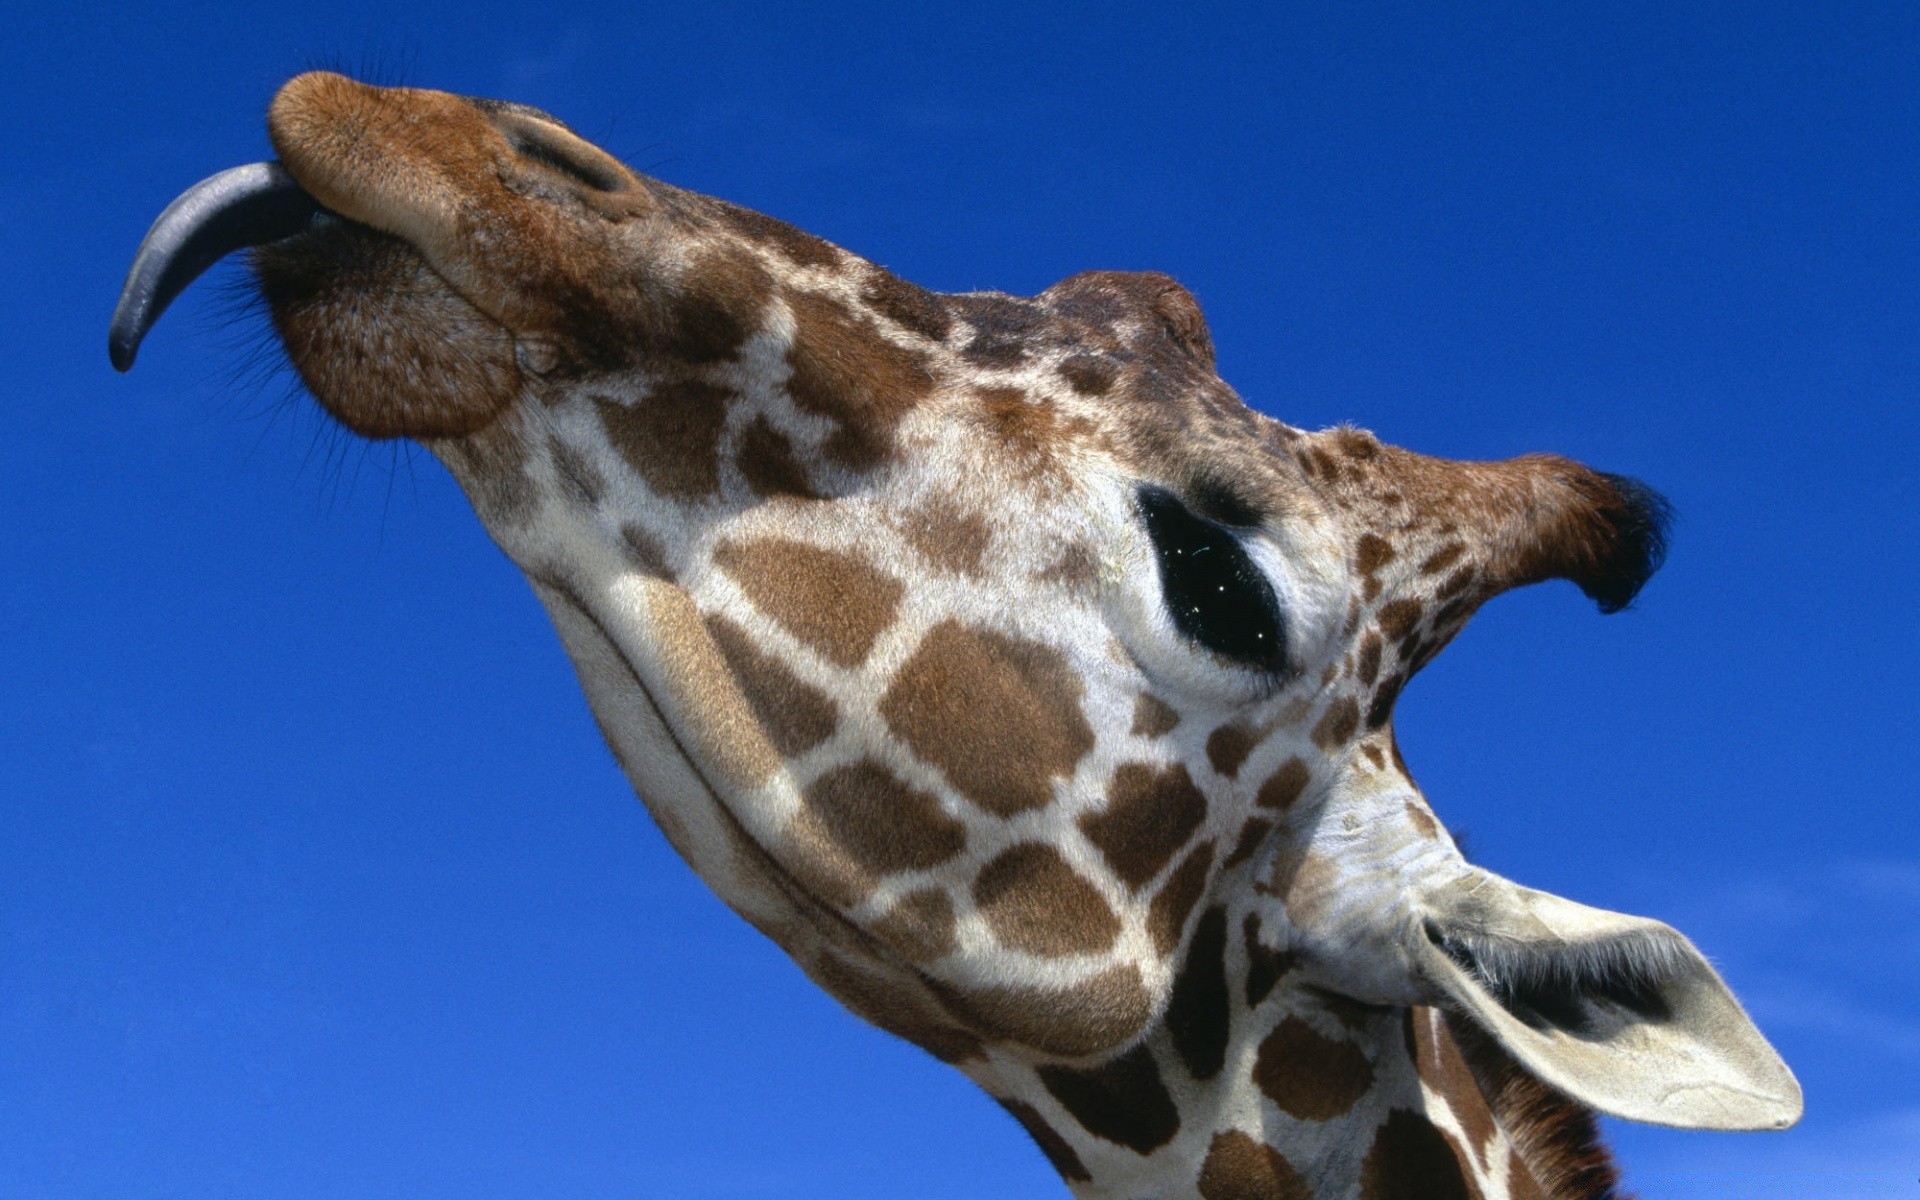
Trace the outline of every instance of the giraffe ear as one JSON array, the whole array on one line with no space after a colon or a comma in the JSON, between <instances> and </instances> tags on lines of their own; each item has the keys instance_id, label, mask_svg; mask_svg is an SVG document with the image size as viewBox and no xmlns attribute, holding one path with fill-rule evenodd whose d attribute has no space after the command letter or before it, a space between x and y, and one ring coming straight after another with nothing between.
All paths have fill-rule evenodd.
<instances>
[{"instance_id":1,"label":"giraffe ear","mask_svg":"<svg viewBox=\"0 0 1920 1200\"><path fill-rule=\"evenodd\" d=\"M1785 1128L1799 1119L1803 1105L1799 1084L1710 965L1685 937L1661 922L1587 907L1478 870L1428 900L1411 952L1421 972L1450 1006L1470 1017L1543 1082L1600 1111L1631 1120L1687 1128L1738 1130Z\"/></svg>"}]
</instances>

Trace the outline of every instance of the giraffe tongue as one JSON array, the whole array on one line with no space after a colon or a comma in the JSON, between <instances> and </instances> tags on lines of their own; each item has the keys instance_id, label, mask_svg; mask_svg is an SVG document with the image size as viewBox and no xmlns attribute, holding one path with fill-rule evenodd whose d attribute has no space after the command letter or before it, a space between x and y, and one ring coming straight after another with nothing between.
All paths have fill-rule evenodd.
<instances>
[{"instance_id":1,"label":"giraffe tongue","mask_svg":"<svg viewBox=\"0 0 1920 1200\"><path fill-rule=\"evenodd\" d=\"M286 238L305 229L317 215L326 211L276 162L260 162L225 170L194 185L168 205L151 227L137 251L110 322L109 351L113 366L123 373L131 368L142 340L174 298L219 259L236 250Z\"/></svg>"}]
</instances>

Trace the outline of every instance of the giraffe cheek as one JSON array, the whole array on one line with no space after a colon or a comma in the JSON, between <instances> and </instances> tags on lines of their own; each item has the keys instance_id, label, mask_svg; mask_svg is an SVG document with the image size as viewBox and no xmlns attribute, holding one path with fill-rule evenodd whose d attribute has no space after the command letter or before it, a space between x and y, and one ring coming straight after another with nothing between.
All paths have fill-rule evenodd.
<instances>
[{"instance_id":1,"label":"giraffe cheek","mask_svg":"<svg viewBox=\"0 0 1920 1200\"><path fill-rule=\"evenodd\" d=\"M1094 735L1080 704L1083 687L1064 656L1053 647L948 620L928 630L881 700L880 711L890 731L923 760L938 768L960 793L982 810L1007 818L1051 804L1055 779L1071 778L1079 762L1094 748Z\"/></svg>"}]
</instances>

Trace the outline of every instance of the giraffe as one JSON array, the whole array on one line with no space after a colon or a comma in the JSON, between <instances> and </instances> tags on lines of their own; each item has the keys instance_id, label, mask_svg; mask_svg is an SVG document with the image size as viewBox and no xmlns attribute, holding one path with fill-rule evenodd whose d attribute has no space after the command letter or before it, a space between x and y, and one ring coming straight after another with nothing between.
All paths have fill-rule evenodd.
<instances>
[{"instance_id":1,"label":"giraffe","mask_svg":"<svg viewBox=\"0 0 1920 1200\"><path fill-rule=\"evenodd\" d=\"M123 371L166 303L217 258L244 247L290 363L327 413L366 438L413 437L443 462L548 611L612 753L672 845L713 890L854 1013L960 1069L1006 1109L1083 1198L1599 1198L1618 1192L1592 1113L1701 1129L1783 1128L1800 1115L1799 1085L1704 958L1671 927L1526 888L1467 862L1401 759L1391 721L1400 690L1492 595L1550 578L1570 579L1608 613L1627 606L1663 557L1665 503L1644 485L1548 454L1477 463L1422 457L1349 427L1307 433L1251 411L1220 378L1198 302L1166 275L1094 270L1032 296L930 293L782 222L639 175L537 108L311 73L285 83L267 112L276 161L222 172L176 200L142 243L109 336Z\"/></svg>"}]
</instances>

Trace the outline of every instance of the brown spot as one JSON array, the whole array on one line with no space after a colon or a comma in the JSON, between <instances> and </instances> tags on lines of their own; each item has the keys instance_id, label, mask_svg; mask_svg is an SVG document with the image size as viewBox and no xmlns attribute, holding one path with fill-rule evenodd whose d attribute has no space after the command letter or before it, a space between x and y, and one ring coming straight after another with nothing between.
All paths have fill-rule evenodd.
<instances>
[{"instance_id":1,"label":"brown spot","mask_svg":"<svg viewBox=\"0 0 1920 1200\"><path fill-rule=\"evenodd\" d=\"M1313 741L1324 750L1331 750L1345 743L1358 730L1360 715L1358 704L1352 696L1343 696L1330 705L1312 733Z\"/></svg>"},{"instance_id":2,"label":"brown spot","mask_svg":"<svg viewBox=\"0 0 1920 1200\"><path fill-rule=\"evenodd\" d=\"M1383 606L1376 616L1378 627L1389 641L1399 641L1410 633L1421 617L1423 610L1421 602L1410 599L1400 599Z\"/></svg>"},{"instance_id":3,"label":"brown spot","mask_svg":"<svg viewBox=\"0 0 1920 1200\"><path fill-rule=\"evenodd\" d=\"M1298 1016L1287 1016L1261 1043L1251 1077L1262 1092L1283 1111L1302 1120L1325 1121L1346 1114L1373 1085L1374 1073L1366 1057L1354 1043L1325 1038Z\"/></svg>"},{"instance_id":4,"label":"brown spot","mask_svg":"<svg viewBox=\"0 0 1920 1200\"><path fill-rule=\"evenodd\" d=\"M1432 640L1426 640L1416 637L1409 639L1409 644L1403 644L1400 652L1402 660L1406 665L1406 673L1410 676L1426 665L1451 636L1451 632L1442 634L1438 632Z\"/></svg>"},{"instance_id":5,"label":"brown spot","mask_svg":"<svg viewBox=\"0 0 1920 1200\"><path fill-rule=\"evenodd\" d=\"M1310 781L1311 773L1305 761L1296 756L1281 765L1262 785L1256 795L1256 805L1284 811L1297 801Z\"/></svg>"},{"instance_id":6,"label":"brown spot","mask_svg":"<svg viewBox=\"0 0 1920 1200\"><path fill-rule=\"evenodd\" d=\"M1227 914L1218 906L1209 908L1197 922L1182 969L1174 981L1165 1022L1175 1048L1191 1077L1198 1082L1210 1079L1224 1067L1231 1018L1224 957L1227 943Z\"/></svg>"},{"instance_id":7,"label":"brown spot","mask_svg":"<svg viewBox=\"0 0 1920 1200\"><path fill-rule=\"evenodd\" d=\"M944 340L952 326L953 319L940 295L879 269L872 269L861 293L861 298L881 315L908 330L936 342Z\"/></svg>"},{"instance_id":8,"label":"brown spot","mask_svg":"<svg viewBox=\"0 0 1920 1200\"><path fill-rule=\"evenodd\" d=\"M1266 836L1273 827L1271 822L1263 818L1253 817L1244 824L1239 838L1234 848L1222 864L1222 870L1229 869L1247 860L1258 850Z\"/></svg>"},{"instance_id":9,"label":"brown spot","mask_svg":"<svg viewBox=\"0 0 1920 1200\"><path fill-rule=\"evenodd\" d=\"M955 946L955 918L951 903L945 891L934 887L913 892L899 899L884 917L872 923L869 930L875 937L916 962L930 962L951 953Z\"/></svg>"},{"instance_id":10,"label":"brown spot","mask_svg":"<svg viewBox=\"0 0 1920 1200\"><path fill-rule=\"evenodd\" d=\"M735 461L748 485L761 496L788 495L811 499L818 496L796 456L791 441L785 433L774 427L764 414L756 414L743 432Z\"/></svg>"},{"instance_id":11,"label":"brown spot","mask_svg":"<svg viewBox=\"0 0 1920 1200\"><path fill-rule=\"evenodd\" d=\"M948 860L965 848L965 826L942 811L935 798L900 781L879 763L866 760L825 772L804 790L805 810L795 824L794 836L827 851L842 854L863 872L879 875L908 870L925 870Z\"/></svg>"},{"instance_id":12,"label":"brown spot","mask_svg":"<svg viewBox=\"0 0 1920 1200\"><path fill-rule=\"evenodd\" d=\"M1258 1007L1281 978L1298 963L1298 955L1291 951L1280 951L1269 948L1260 941L1258 917L1250 912L1243 921L1243 941L1248 961L1246 984L1246 1000L1249 1008Z\"/></svg>"},{"instance_id":13,"label":"brown spot","mask_svg":"<svg viewBox=\"0 0 1920 1200\"><path fill-rule=\"evenodd\" d=\"M1100 1067L1085 1071L1056 1065L1042 1066L1037 1072L1046 1089L1090 1134L1146 1155L1173 1140L1179 1129L1179 1113L1161 1078L1149 1048L1141 1046Z\"/></svg>"},{"instance_id":14,"label":"brown spot","mask_svg":"<svg viewBox=\"0 0 1920 1200\"><path fill-rule=\"evenodd\" d=\"M1394 559L1396 553L1390 543L1374 534L1368 533L1361 537L1356 545L1355 558L1356 569L1362 576L1372 576Z\"/></svg>"},{"instance_id":15,"label":"brown spot","mask_svg":"<svg viewBox=\"0 0 1920 1200\"><path fill-rule=\"evenodd\" d=\"M922 1047L944 1062L956 1063L982 1055L980 1039L945 1022L933 1005L908 988L863 969L829 952L815 960L809 971L827 991L858 1016L884 1030Z\"/></svg>"},{"instance_id":16,"label":"brown spot","mask_svg":"<svg viewBox=\"0 0 1920 1200\"><path fill-rule=\"evenodd\" d=\"M947 297L949 306L960 314L972 328L972 336L960 353L969 363L990 368L1007 368L1018 366L1025 358L1028 344L1048 321L1048 315L1030 301L996 293L974 293Z\"/></svg>"},{"instance_id":17,"label":"brown spot","mask_svg":"<svg viewBox=\"0 0 1920 1200\"><path fill-rule=\"evenodd\" d=\"M906 413L932 390L933 382L923 353L894 345L835 300L814 294L798 294L788 297L797 332L787 354L792 368L787 390L799 409L836 420L840 427L822 447L835 460L853 469L868 469L881 463L892 451L894 430Z\"/></svg>"},{"instance_id":18,"label":"brown spot","mask_svg":"<svg viewBox=\"0 0 1920 1200\"><path fill-rule=\"evenodd\" d=\"M541 502L541 495L529 475L529 455L517 437L509 436L480 436L442 443L440 451L465 481L477 514L489 524L517 524ZM309 379L309 389L320 393ZM382 404L391 402L383 397Z\"/></svg>"},{"instance_id":19,"label":"brown spot","mask_svg":"<svg viewBox=\"0 0 1920 1200\"><path fill-rule=\"evenodd\" d=\"M775 283L755 259L732 246L707 253L687 265L654 336L646 340L647 347L658 354L693 364L715 363L732 356L760 324Z\"/></svg>"},{"instance_id":20,"label":"brown spot","mask_svg":"<svg viewBox=\"0 0 1920 1200\"><path fill-rule=\"evenodd\" d=\"M1377 630L1369 630L1363 639L1357 658L1356 675L1362 683L1370 687L1376 681L1381 663L1383 643Z\"/></svg>"},{"instance_id":21,"label":"brown spot","mask_svg":"<svg viewBox=\"0 0 1920 1200\"><path fill-rule=\"evenodd\" d=\"M1098 890L1066 862L1053 847L1040 843L1022 843L1004 852L982 867L973 887L976 906L1003 945L1040 955L1053 956L1102 952L1110 947L1120 932L1120 922Z\"/></svg>"},{"instance_id":22,"label":"brown spot","mask_svg":"<svg viewBox=\"0 0 1920 1200\"><path fill-rule=\"evenodd\" d=\"M1216 772L1230 778L1234 776L1259 741L1259 734L1244 725L1228 724L1215 729L1208 739L1206 749L1209 760Z\"/></svg>"},{"instance_id":23,"label":"brown spot","mask_svg":"<svg viewBox=\"0 0 1920 1200\"><path fill-rule=\"evenodd\" d=\"M714 561L742 587L754 604L798 639L840 666L852 668L864 662L878 636L892 624L904 588L897 579L855 556L788 539L769 537L746 542L724 541L714 551Z\"/></svg>"},{"instance_id":24,"label":"brown spot","mask_svg":"<svg viewBox=\"0 0 1920 1200\"><path fill-rule=\"evenodd\" d=\"M957 789L986 810L1005 817L1048 804L1052 798L1052 779L1070 776L1079 760L1092 749L1095 740L1079 704L1081 685L1057 649L967 627L949 619L930 630L884 696L879 709L893 731L924 760L940 768Z\"/></svg>"},{"instance_id":25,"label":"brown spot","mask_svg":"<svg viewBox=\"0 0 1920 1200\"><path fill-rule=\"evenodd\" d=\"M1439 1129L1418 1113L1395 1109L1379 1129L1362 1166L1360 1200L1479 1200L1480 1190L1471 1184L1453 1147Z\"/></svg>"},{"instance_id":26,"label":"brown spot","mask_svg":"<svg viewBox=\"0 0 1920 1200\"><path fill-rule=\"evenodd\" d=\"M1557 1200L1545 1191L1528 1165L1522 1161L1517 1150L1508 1150L1508 1200ZM1598 1196L1609 1196L1614 1193L1593 1193Z\"/></svg>"},{"instance_id":27,"label":"brown spot","mask_svg":"<svg viewBox=\"0 0 1920 1200\"><path fill-rule=\"evenodd\" d=\"M692 761L703 762L718 782L740 787L757 787L785 765L708 630L705 616L685 590L670 585L649 583L642 587L643 617L652 623L659 636L659 667L665 686L682 696L701 717L683 732ZM592 621L591 611L575 601L576 611Z\"/></svg>"},{"instance_id":28,"label":"brown spot","mask_svg":"<svg viewBox=\"0 0 1920 1200\"><path fill-rule=\"evenodd\" d=\"M1064 549L1059 558L1040 571L1037 578L1073 593L1085 593L1099 580L1099 569L1097 561L1087 546L1076 544Z\"/></svg>"},{"instance_id":29,"label":"brown spot","mask_svg":"<svg viewBox=\"0 0 1920 1200\"><path fill-rule=\"evenodd\" d=\"M749 239L773 249L798 267L834 266L838 264L840 251L829 243L796 227L763 214L722 201L710 201L724 220Z\"/></svg>"},{"instance_id":30,"label":"brown spot","mask_svg":"<svg viewBox=\"0 0 1920 1200\"><path fill-rule=\"evenodd\" d=\"M1452 600L1466 590L1476 577L1477 572L1470 566L1461 568L1442 582L1435 592L1435 599L1440 600ZM1449 610L1454 606L1449 605Z\"/></svg>"},{"instance_id":31,"label":"brown spot","mask_svg":"<svg viewBox=\"0 0 1920 1200\"><path fill-rule=\"evenodd\" d=\"M1384 725L1390 717L1395 703L1405 682L1404 676L1395 675L1384 680L1373 693L1366 716L1366 725L1369 730L1377 729Z\"/></svg>"},{"instance_id":32,"label":"brown spot","mask_svg":"<svg viewBox=\"0 0 1920 1200\"><path fill-rule=\"evenodd\" d=\"M1208 804L1182 764L1160 767L1142 763L1127 763L1116 769L1108 787L1108 805L1102 812L1084 814L1078 824L1085 835L1100 850L1115 874L1136 891L1152 879L1187 841L1205 818Z\"/></svg>"},{"instance_id":33,"label":"brown spot","mask_svg":"<svg viewBox=\"0 0 1920 1200\"><path fill-rule=\"evenodd\" d=\"M1435 1010L1424 1006L1406 1009L1405 1018L1417 1073L1426 1086L1442 1097L1458 1121L1475 1157L1484 1169L1489 1146L1496 1132L1494 1118L1466 1061Z\"/></svg>"},{"instance_id":34,"label":"brown spot","mask_svg":"<svg viewBox=\"0 0 1920 1200\"><path fill-rule=\"evenodd\" d=\"M837 706L824 693L800 680L780 661L761 652L746 631L724 616L708 615L708 629L775 749L788 759L804 753L829 738L837 727Z\"/></svg>"},{"instance_id":35,"label":"brown spot","mask_svg":"<svg viewBox=\"0 0 1920 1200\"><path fill-rule=\"evenodd\" d=\"M1312 1200L1312 1194L1305 1180L1279 1151L1237 1129L1214 1135L1196 1186L1202 1200Z\"/></svg>"},{"instance_id":36,"label":"brown spot","mask_svg":"<svg viewBox=\"0 0 1920 1200\"><path fill-rule=\"evenodd\" d=\"M1071 987L1055 989L1019 988L941 989L941 995L948 1008L993 1040L1015 1042L1045 1054L1081 1058L1122 1045L1135 1038L1154 1013L1154 1004L1135 965L1123 964L1101 972Z\"/></svg>"},{"instance_id":37,"label":"brown spot","mask_svg":"<svg viewBox=\"0 0 1920 1200\"><path fill-rule=\"evenodd\" d=\"M1037 475L1058 471L1057 453L1062 446L1067 425L1051 401L1017 388L996 387L981 390L976 397L977 408L993 445L1008 455L1024 471Z\"/></svg>"},{"instance_id":38,"label":"brown spot","mask_svg":"<svg viewBox=\"0 0 1920 1200\"><path fill-rule=\"evenodd\" d=\"M1081 395L1094 396L1103 395L1111 390L1119 375L1119 368L1109 359L1093 355L1076 355L1063 362L1059 369L1062 376L1073 390Z\"/></svg>"},{"instance_id":39,"label":"brown spot","mask_svg":"<svg viewBox=\"0 0 1920 1200\"><path fill-rule=\"evenodd\" d=\"M1440 548L1423 560L1418 569L1421 575L1433 575L1445 570L1459 559L1466 551L1464 543L1454 542Z\"/></svg>"},{"instance_id":40,"label":"brown spot","mask_svg":"<svg viewBox=\"0 0 1920 1200\"><path fill-rule=\"evenodd\" d=\"M1405 807L1408 818L1423 837L1429 840L1438 840L1440 836L1439 825L1430 812L1423 806L1408 798L1405 802Z\"/></svg>"},{"instance_id":41,"label":"brown spot","mask_svg":"<svg viewBox=\"0 0 1920 1200\"><path fill-rule=\"evenodd\" d=\"M1172 731L1180 721L1180 713L1150 693L1141 693L1136 699L1130 732L1133 736L1147 738L1159 738Z\"/></svg>"},{"instance_id":42,"label":"brown spot","mask_svg":"<svg viewBox=\"0 0 1920 1200\"><path fill-rule=\"evenodd\" d=\"M1015 1099L996 1097L997 1102L1021 1124L1059 1175L1068 1182L1083 1182L1091 1180L1091 1176L1069 1143L1047 1123L1040 1113L1030 1105Z\"/></svg>"},{"instance_id":43,"label":"brown spot","mask_svg":"<svg viewBox=\"0 0 1920 1200\"><path fill-rule=\"evenodd\" d=\"M647 530L638 524L628 522L621 526L622 546L629 562L643 574L662 579L670 579L672 575L664 553L659 544Z\"/></svg>"},{"instance_id":44,"label":"brown spot","mask_svg":"<svg viewBox=\"0 0 1920 1200\"><path fill-rule=\"evenodd\" d=\"M1163 954L1170 954L1177 948L1189 914L1202 895L1209 879L1214 851L1213 843L1207 842L1192 851L1170 877L1151 903L1147 921L1147 929L1158 951Z\"/></svg>"},{"instance_id":45,"label":"brown spot","mask_svg":"<svg viewBox=\"0 0 1920 1200\"><path fill-rule=\"evenodd\" d=\"M718 486L718 449L729 406L736 397L732 391L693 379L659 383L649 394L630 406L595 396L594 404L613 446L654 491L675 500L701 500L713 494Z\"/></svg>"},{"instance_id":46,"label":"brown spot","mask_svg":"<svg viewBox=\"0 0 1920 1200\"><path fill-rule=\"evenodd\" d=\"M1385 766L1385 756L1380 747L1369 742L1361 747L1362 754L1376 771L1383 770Z\"/></svg>"},{"instance_id":47,"label":"brown spot","mask_svg":"<svg viewBox=\"0 0 1920 1200\"><path fill-rule=\"evenodd\" d=\"M1423 665L1430 655L1447 641L1477 605L1479 597L1461 596L1450 601L1435 613L1430 623L1432 634L1429 651L1422 654L1415 665Z\"/></svg>"},{"instance_id":48,"label":"brown spot","mask_svg":"<svg viewBox=\"0 0 1920 1200\"><path fill-rule=\"evenodd\" d=\"M901 530L910 543L929 563L949 573L972 576L980 575L983 558L992 540L992 531L986 520L977 513L966 511L948 499L925 504L905 515L901 523Z\"/></svg>"}]
</instances>

